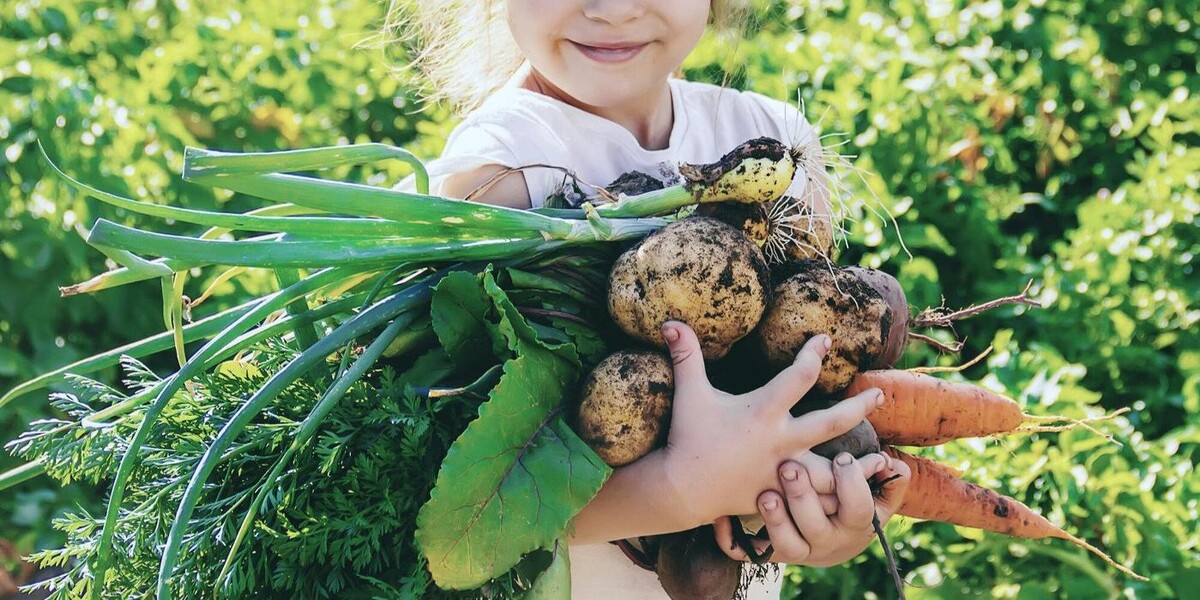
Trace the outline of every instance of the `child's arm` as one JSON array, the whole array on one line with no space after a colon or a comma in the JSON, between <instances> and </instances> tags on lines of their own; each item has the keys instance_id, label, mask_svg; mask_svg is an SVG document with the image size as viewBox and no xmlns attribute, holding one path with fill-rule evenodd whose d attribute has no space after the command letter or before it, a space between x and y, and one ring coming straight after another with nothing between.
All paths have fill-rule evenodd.
<instances>
[{"instance_id":1,"label":"child's arm","mask_svg":"<svg viewBox=\"0 0 1200 600\"><path fill-rule=\"evenodd\" d=\"M675 394L667 446L615 471L598 494L573 520L572 543L590 543L683 530L710 523L725 515L756 514L760 490L779 488L777 466L789 460L804 461L811 447L852 429L883 399L877 389L864 392L830 408L792 418L789 409L812 387L827 349L828 336L814 336L799 353L795 362L762 388L737 397L714 389L707 379L699 344L691 328L673 321L662 328L675 364Z\"/></svg>"},{"instance_id":2,"label":"child's arm","mask_svg":"<svg viewBox=\"0 0 1200 600\"><path fill-rule=\"evenodd\" d=\"M483 186L490 186L470 198L474 201L513 208L526 209L531 208L530 195L523 175L519 172L511 172L494 181L491 181L508 169L499 165L488 165L477 169L447 176L438 191L440 195L452 198L466 198Z\"/></svg>"}]
</instances>

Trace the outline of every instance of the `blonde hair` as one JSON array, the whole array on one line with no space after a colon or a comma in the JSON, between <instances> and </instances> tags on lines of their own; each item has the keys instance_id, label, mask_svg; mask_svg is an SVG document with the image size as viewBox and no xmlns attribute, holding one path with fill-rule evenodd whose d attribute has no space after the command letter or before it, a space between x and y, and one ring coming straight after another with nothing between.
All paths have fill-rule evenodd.
<instances>
[{"instance_id":1,"label":"blonde hair","mask_svg":"<svg viewBox=\"0 0 1200 600\"><path fill-rule=\"evenodd\" d=\"M387 45L399 44L403 46L413 68L408 74L422 76L421 83L429 100L446 100L458 113L469 111L505 84L521 65L524 59L510 33L506 20L503 0L391 0L381 39ZM710 22L716 33L728 36L740 36L746 28L753 0L711 0Z\"/></svg>"}]
</instances>

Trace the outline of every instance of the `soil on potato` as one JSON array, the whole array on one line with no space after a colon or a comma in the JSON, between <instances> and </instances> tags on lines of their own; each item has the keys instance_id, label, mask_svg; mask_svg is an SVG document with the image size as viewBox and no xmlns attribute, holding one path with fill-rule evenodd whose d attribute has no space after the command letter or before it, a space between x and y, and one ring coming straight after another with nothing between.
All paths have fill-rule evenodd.
<instances>
[{"instance_id":1,"label":"soil on potato","mask_svg":"<svg viewBox=\"0 0 1200 600\"><path fill-rule=\"evenodd\" d=\"M772 269L774 303L764 316L754 335L769 362L780 369L789 365L807 340L818 334L827 334L833 339L833 347L825 358L817 388L826 393L833 394L845 388L856 374L871 367L883 352L892 323L891 310L879 293L850 273L835 268L820 259L785 263Z\"/></svg>"},{"instance_id":2,"label":"soil on potato","mask_svg":"<svg viewBox=\"0 0 1200 600\"><path fill-rule=\"evenodd\" d=\"M748 334L758 322L765 309L769 295L769 274L761 251L740 232L717 220L703 217L693 217L674 223L650 236L618 258L610 274L609 307L612 318L631 337L656 346L665 347L659 328L668 320L678 320L688 324L696 333L707 359L718 359L727 352L731 344Z\"/></svg>"},{"instance_id":3,"label":"soil on potato","mask_svg":"<svg viewBox=\"0 0 1200 600\"><path fill-rule=\"evenodd\" d=\"M716 219L727 224L740 231L761 248L767 240L769 232L768 216L766 208L761 204L751 204L735 202L717 202L698 205L694 214Z\"/></svg>"},{"instance_id":4,"label":"soil on potato","mask_svg":"<svg viewBox=\"0 0 1200 600\"><path fill-rule=\"evenodd\" d=\"M610 355L598 364L585 379L578 409L575 429L586 444L610 466L619 466L630 463L665 443L669 425L671 404L673 396L673 370L669 359L660 352L649 350L623 350Z\"/></svg>"}]
</instances>

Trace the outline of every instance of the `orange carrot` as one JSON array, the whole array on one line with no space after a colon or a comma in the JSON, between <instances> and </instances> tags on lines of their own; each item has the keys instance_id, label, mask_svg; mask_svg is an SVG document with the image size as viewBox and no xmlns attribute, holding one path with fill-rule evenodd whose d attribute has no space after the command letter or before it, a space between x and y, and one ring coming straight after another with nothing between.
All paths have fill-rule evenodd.
<instances>
[{"instance_id":1,"label":"orange carrot","mask_svg":"<svg viewBox=\"0 0 1200 600\"><path fill-rule=\"evenodd\" d=\"M1016 402L1011 399L971 384L946 381L927 375L899 370L877 370L860 373L847 391L848 396L872 387L880 388L885 394L885 403L867 416L882 442L894 445L913 446L927 446L940 444L953 439L983 436L1013 431L1025 422L1026 416Z\"/></svg>"},{"instance_id":2,"label":"orange carrot","mask_svg":"<svg viewBox=\"0 0 1200 600\"><path fill-rule=\"evenodd\" d=\"M972 384L945 381L926 374L899 370L874 370L860 373L846 390L849 396L873 387L881 389L886 397L884 405L874 410L867 418L875 429L880 441L886 444L901 446L933 446L955 439L985 436L1013 432L1059 432L1078 427L1082 427L1112 441L1112 437L1093 428L1090 423L1111 419L1128 411L1126 407L1099 417L1078 419L1062 416L1040 416L1024 413L1014 400Z\"/></svg>"},{"instance_id":3,"label":"orange carrot","mask_svg":"<svg viewBox=\"0 0 1200 600\"><path fill-rule=\"evenodd\" d=\"M1092 552L1120 571L1143 582L1146 578L1117 563L1102 551L1050 522L1019 501L961 479L946 466L926 458L911 455L886 446L884 452L908 464L912 474L903 502L896 514L922 519L938 521L1000 533L1014 537L1030 539L1056 538L1070 541Z\"/></svg>"}]
</instances>

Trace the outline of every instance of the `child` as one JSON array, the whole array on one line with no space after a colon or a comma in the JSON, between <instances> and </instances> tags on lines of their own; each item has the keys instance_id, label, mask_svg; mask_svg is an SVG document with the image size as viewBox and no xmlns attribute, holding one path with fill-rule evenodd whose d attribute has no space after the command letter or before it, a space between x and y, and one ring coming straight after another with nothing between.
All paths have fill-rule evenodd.
<instances>
[{"instance_id":1,"label":"child","mask_svg":"<svg viewBox=\"0 0 1200 600\"><path fill-rule=\"evenodd\" d=\"M675 168L680 162L709 163L748 138L767 136L813 148L809 156L820 157L818 137L795 108L762 96L672 78L708 26L729 27L743 11L733 0L425 0L400 16L402 27L414 26L425 49L418 62L440 93L468 114L450 136L442 157L429 166L435 193L520 208L538 207L564 184L563 171L547 168L511 169L535 164L566 168L582 182L603 186L631 169L649 173L671 184L679 177ZM819 335L810 340L791 366L763 388L738 397L711 388L695 335L685 324L672 322L662 328L675 364L675 401L667 446L615 472L595 499L573 520L570 547L573 598L630 599L666 597L654 574L637 568L609 541L688 529L714 522L721 546L733 559L747 558L732 543L728 515L762 514L778 562L813 565L835 565L860 553L872 540L871 515L887 520L901 501L909 473L902 463L874 453L857 461L845 454L832 463L807 449L855 426L882 399L877 389L852 397L830 409L793 418L787 410L811 388L831 339ZM828 194L821 160L810 160L792 188L792 195L809 199L818 214L829 215ZM901 475L876 502L866 480L875 475ZM779 597L779 578L754 584L750 598Z\"/></svg>"}]
</instances>

